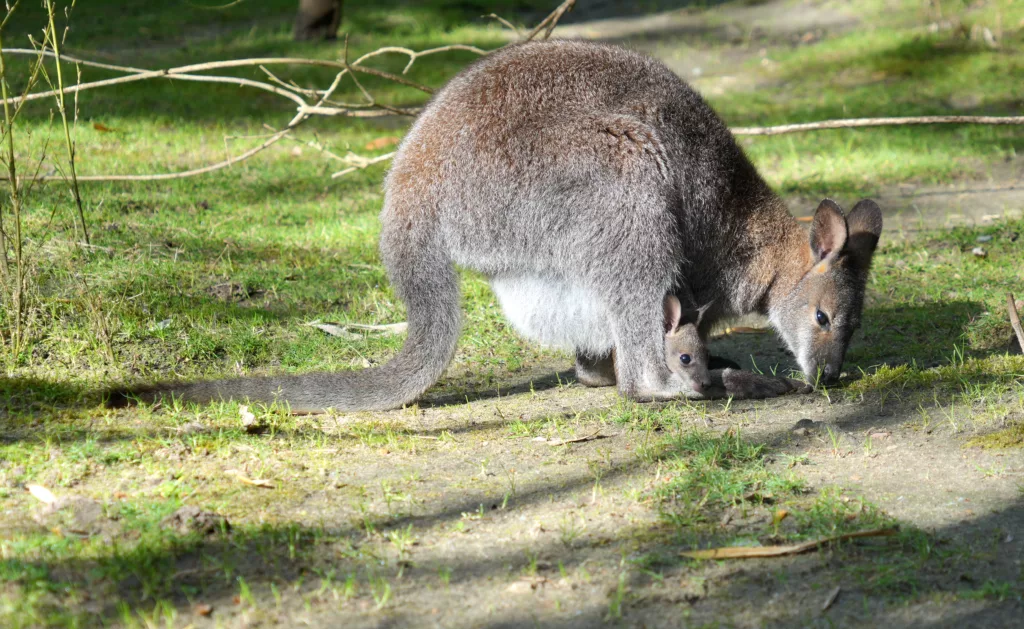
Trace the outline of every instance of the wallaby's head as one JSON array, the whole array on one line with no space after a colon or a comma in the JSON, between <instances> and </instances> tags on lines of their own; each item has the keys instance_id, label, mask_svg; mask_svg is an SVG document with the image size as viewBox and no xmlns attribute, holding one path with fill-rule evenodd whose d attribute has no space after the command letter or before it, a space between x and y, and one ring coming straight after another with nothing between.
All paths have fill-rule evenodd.
<instances>
[{"instance_id":1,"label":"wallaby's head","mask_svg":"<svg viewBox=\"0 0 1024 629\"><path fill-rule=\"evenodd\" d=\"M664 301L665 339L666 360L670 370L681 377L692 389L695 393L703 393L711 384L709 369L709 355L706 344L698 332L699 324L708 305L701 308L683 307L676 295L667 295Z\"/></svg>"},{"instance_id":2,"label":"wallaby's head","mask_svg":"<svg viewBox=\"0 0 1024 629\"><path fill-rule=\"evenodd\" d=\"M851 337L860 324L863 301L870 263L882 230L881 210L873 200L861 200L845 218L842 209L833 201L825 199L819 205L811 223L809 238L810 264L795 288L783 299L768 310L770 320L796 358L805 375L812 384L835 382L838 378Z\"/></svg>"}]
</instances>

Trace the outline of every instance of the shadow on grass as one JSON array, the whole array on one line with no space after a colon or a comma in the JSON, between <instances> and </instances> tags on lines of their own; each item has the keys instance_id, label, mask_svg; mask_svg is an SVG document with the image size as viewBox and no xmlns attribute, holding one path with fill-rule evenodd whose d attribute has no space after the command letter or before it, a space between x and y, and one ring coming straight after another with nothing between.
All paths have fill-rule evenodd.
<instances>
[{"instance_id":1,"label":"shadow on grass","mask_svg":"<svg viewBox=\"0 0 1024 629\"><path fill-rule=\"evenodd\" d=\"M135 547L123 548L103 542L101 537L37 551L32 559L10 558L19 541L8 541L8 552L0 562L0 573L15 592L40 605L48 618L108 623L127 610L143 612L155 603L162 614L172 610L188 620L197 603L212 605L219 621L257 611L274 619L334 617L339 611L400 626L421 619L421 609L403 609L404 597L417 595L415 606L436 606L448 597L461 597L476 584L513 581L532 564L539 577L558 580L557 564L570 576L587 564L591 572L605 566L630 573L627 591L646 589L644 597L623 596L618 611L626 622L651 626L667 623L683 608L694 619L720 620L724 605L735 613L764 614L765 626L788 626L888 618L885 627L944 626L945 620L921 622L903 601L946 600L965 592L983 601L962 613L1004 622L1021 611L1019 592L995 601L1003 590L985 590L986 584L1019 583L1019 562L1024 552L1021 540L995 548L1024 516L1024 498L1011 502L1001 512L964 521L928 534L912 530L882 544L846 545L795 558L744 561L723 565L708 576L708 565L678 559L678 550L702 544L700 535L650 524L622 524L614 534L591 534L565 544L550 532L529 544L530 554L495 543L485 550L453 553L448 545L437 544L401 550L382 542L392 533L450 527L487 504L480 517L513 520L517 510L586 492L595 481L589 472L545 483L517 493L506 512L497 508L502 496L467 488L452 498L425 503L421 513L376 513L373 506L356 509L321 491L306 495L330 504L320 526L293 523L238 527L230 533L182 536L160 529L157 522L173 505L157 513L121 509L128 537L140 539ZM608 484L642 473L656 463L633 458L608 470L601 481ZM598 603L564 619L572 626L591 626L610 612L608 604ZM675 594L676 583L693 579L714 585L699 595ZM521 606L514 616L482 622L489 627L520 626L527 619ZM843 593L824 619L820 607L829 589L841 583ZM62 558L76 543L84 545L93 559ZM384 610L375 612L371 600L382 600L385 585L390 596ZM669 447L657 460L682 454ZM788 602L783 607L768 604L781 597ZM734 607L737 600L748 601L749 607ZM79 593L91 592L85 605ZM425 588L439 588L427 598ZM443 586L437 575L449 574ZM782 579L783 572L799 577Z\"/></svg>"}]
</instances>

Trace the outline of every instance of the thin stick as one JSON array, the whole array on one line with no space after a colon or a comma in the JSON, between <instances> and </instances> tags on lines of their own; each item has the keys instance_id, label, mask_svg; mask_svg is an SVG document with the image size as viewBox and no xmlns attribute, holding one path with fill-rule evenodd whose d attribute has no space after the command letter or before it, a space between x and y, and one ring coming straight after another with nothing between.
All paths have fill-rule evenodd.
<instances>
[{"instance_id":1,"label":"thin stick","mask_svg":"<svg viewBox=\"0 0 1024 629\"><path fill-rule=\"evenodd\" d=\"M546 28L545 34L542 39L548 39L555 26L564 14L572 10L576 0L566 0L528 33L524 41L532 41L542 30Z\"/></svg>"},{"instance_id":2,"label":"thin stick","mask_svg":"<svg viewBox=\"0 0 1024 629\"><path fill-rule=\"evenodd\" d=\"M1010 319L1011 325L1015 333L1020 348L1024 351L1024 328L1022 325L1016 306L1014 297L1012 293L1009 293L1007 300L1007 307Z\"/></svg>"},{"instance_id":3,"label":"thin stick","mask_svg":"<svg viewBox=\"0 0 1024 629\"><path fill-rule=\"evenodd\" d=\"M764 136L829 129L911 125L930 124L977 124L1000 125L1024 125L1024 116L974 116L940 115L938 116L891 117L829 120L814 122L762 127L739 127L729 129L735 135L753 135Z\"/></svg>"},{"instance_id":4,"label":"thin stick","mask_svg":"<svg viewBox=\"0 0 1024 629\"><path fill-rule=\"evenodd\" d=\"M268 65L303 65L346 70L346 64L328 60L282 57L253 58L208 62L153 71L137 72L127 76L81 84L68 89L66 93L70 93L107 86L157 78L178 78L197 72L219 69ZM433 95L433 89L391 73L358 65L360 61L369 55L365 55L350 66L353 71L380 77L424 92ZM251 85L255 83L268 90L283 96L287 94L286 90L269 84L232 77L209 77L189 76L188 80L204 80ZM54 95L54 91L31 94L7 100L18 104ZM454 47L443 47L449 49Z\"/></svg>"},{"instance_id":5,"label":"thin stick","mask_svg":"<svg viewBox=\"0 0 1024 629\"><path fill-rule=\"evenodd\" d=\"M480 17L492 19L497 21L510 30L515 34L518 39L522 39L522 34L520 30L514 25L504 18L500 16L495 13L491 13Z\"/></svg>"},{"instance_id":6,"label":"thin stick","mask_svg":"<svg viewBox=\"0 0 1024 629\"><path fill-rule=\"evenodd\" d=\"M65 104L65 88L60 60L60 53L54 18L55 8L52 0L46 0L46 9L48 14L49 28L49 40L54 54L57 83L57 99L58 111L62 122L65 138L70 176L70 185L73 198L77 208L78 216L82 231L83 240L87 245L91 244L77 177L75 159L75 144L71 137Z\"/></svg>"}]
</instances>

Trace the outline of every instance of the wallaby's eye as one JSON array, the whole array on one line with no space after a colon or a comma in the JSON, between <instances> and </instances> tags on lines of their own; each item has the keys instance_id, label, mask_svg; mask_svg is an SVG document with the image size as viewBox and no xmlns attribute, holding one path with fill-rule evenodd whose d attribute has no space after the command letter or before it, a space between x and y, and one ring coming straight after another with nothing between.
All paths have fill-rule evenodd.
<instances>
[{"instance_id":1,"label":"wallaby's eye","mask_svg":"<svg viewBox=\"0 0 1024 629\"><path fill-rule=\"evenodd\" d=\"M817 309L816 314L816 320L819 325L824 328L828 329L829 325L829 320L828 316L819 309Z\"/></svg>"},{"instance_id":2,"label":"wallaby's eye","mask_svg":"<svg viewBox=\"0 0 1024 629\"><path fill-rule=\"evenodd\" d=\"M683 354L680 356L680 360L683 365L688 365L691 363L692 359L690 355L688 354Z\"/></svg>"}]
</instances>

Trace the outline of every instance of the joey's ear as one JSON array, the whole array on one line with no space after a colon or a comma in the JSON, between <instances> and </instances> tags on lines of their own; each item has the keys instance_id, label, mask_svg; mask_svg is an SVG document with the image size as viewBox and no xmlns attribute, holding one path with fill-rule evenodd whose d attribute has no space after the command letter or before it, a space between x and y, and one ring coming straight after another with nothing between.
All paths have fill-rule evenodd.
<instances>
[{"instance_id":1,"label":"joey's ear","mask_svg":"<svg viewBox=\"0 0 1024 629\"><path fill-rule=\"evenodd\" d=\"M816 263L827 258L837 256L844 246L847 239L847 224L839 205L829 199L823 199L819 205L812 220L810 231L810 244Z\"/></svg>"},{"instance_id":2,"label":"joey's ear","mask_svg":"<svg viewBox=\"0 0 1024 629\"><path fill-rule=\"evenodd\" d=\"M665 297L663 302L664 320L664 326L666 334L670 333L677 329L682 315L682 309L680 301L675 295L670 294Z\"/></svg>"},{"instance_id":3,"label":"joey's ear","mask_svg":"<svg viewBox=\"0 0 1024 629\"><path fill-rule=\"evenodd\" d=\"M870 266L873 253L877 245L882 229L882 216L880 208L873 200L863 199L856 204L847 218L847 222L849 233L844 252L850 256L859 269L866 271Z\"/></svg>"}]
</instances>

